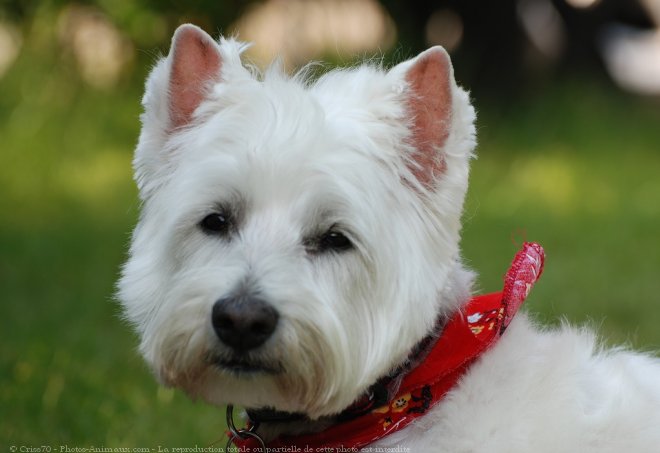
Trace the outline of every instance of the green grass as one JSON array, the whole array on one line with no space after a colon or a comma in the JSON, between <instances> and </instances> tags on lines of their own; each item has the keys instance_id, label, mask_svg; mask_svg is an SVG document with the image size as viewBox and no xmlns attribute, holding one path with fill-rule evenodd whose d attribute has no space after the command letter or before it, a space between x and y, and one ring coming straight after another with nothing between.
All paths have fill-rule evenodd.
<instances>
[{"instance_id":1,"label":"green grass","mask_svg":"<svg viewBox=\"0 0 660 453\"><path fill-rule=\"evenodd\" d=\"M547 269L531 298L528 308L546 322L556 322L562 316L577 322L589 322L601 328L610 341L647 349L660 349L660 305L658 271L660 267L660 240L657 233L660 222L660 155L658 151L660 132L654 124L660 119L656 106L609 93L602 87L579 83L553 89L550 93L517 107L514 114L498 117L487 110L479 122L482 140L478 159L474 164L466 211L463 243L465 255L481 276L481 287L488 291L501 285L501 272L516 249L513 244L527 239L541 242L547 250Z\"/></svg>"},{"instance_id":2,"label":"green grass","mask_svg":"<svg viewBox=\"0 0 660 453\"><path fill-rule=\"evenodd\" d=\"M207 445L223 436L223 411L190 401L178 392L159 388L135 351L137 342L112 299L113 287L137 213L137 200L130 173L131 154L138 132L140 85L150 58L114 91L104 92L85 87L65 58L43 43L29 47L10 73L0 80L4 92L0 100L0 213L0 274L1 301L0 384L0 445L67 444L81 446L174 446ZM466 211L463 246L467 262L480 273L479 285L485 291L499 290L503 273L523 239L541 241L548 252L546 272L527 305L540 319L551 323L562 317L599 326L607 338L647 349L660 348L660 280L656 277L660 266L660 152L660 116L656 106L619 95L602 86L575 81L501 111L495 106L481 106L479 159L474 162Z\"/></svg>"}]
</instances>

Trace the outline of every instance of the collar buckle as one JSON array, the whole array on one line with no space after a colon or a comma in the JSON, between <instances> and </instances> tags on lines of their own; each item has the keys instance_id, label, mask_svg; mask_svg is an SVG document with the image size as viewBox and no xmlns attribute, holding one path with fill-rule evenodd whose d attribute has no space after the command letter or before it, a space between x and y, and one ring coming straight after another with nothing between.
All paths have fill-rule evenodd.
<instances>
[{"instance_id":1,"label":"collar buckle","mask_svg":"<svg viewBox=\"0 0 660 453\"><path fill-rule=\"evenodd\" d=\"M226 410L226 420L227 426L230 432L228 441L225 448L225 451L231 451L230 447L235 444L237 440L246 441L250 439L254 440L261 447L261 451L266 452L266 446L264 440L256 432L259 426L259 422L252 423L246 428L236 428L233 418L233 405L227 405Z\"/></svg>"}]
</instances>

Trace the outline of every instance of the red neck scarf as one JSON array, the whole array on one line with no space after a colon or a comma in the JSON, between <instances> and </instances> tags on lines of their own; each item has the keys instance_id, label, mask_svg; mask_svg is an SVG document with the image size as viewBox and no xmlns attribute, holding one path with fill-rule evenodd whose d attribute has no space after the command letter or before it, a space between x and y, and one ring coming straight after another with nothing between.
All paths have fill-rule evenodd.
<instances>
[{"instance_id":1,"label":"red neck scarf","mask_svg":"<svg viewBox=\"0 0 660 453\"><path fill-rule=\"evenodd\" d=\"M393 398L383 405L346 421L341 421L321 432L295 436L281 436L266 444L268 448L285 450L297 447L294 451L356 451L394 432L401 430L442 400L476 359L500 338L543 271L544 253L542 246L535 243L524 243L522 248L516 255L504 279L504 291L474 297L447 322L440 336L422 361L405 374ZM253 437L233 440L236 445L249 452L260 445Z\"/></svg>"}]
</instances>

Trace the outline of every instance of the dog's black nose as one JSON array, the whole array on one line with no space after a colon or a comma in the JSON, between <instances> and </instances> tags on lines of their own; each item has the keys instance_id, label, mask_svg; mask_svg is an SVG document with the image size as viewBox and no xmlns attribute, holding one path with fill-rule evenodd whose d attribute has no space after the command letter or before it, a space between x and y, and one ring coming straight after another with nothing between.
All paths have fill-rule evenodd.
<instances>
[{"instance_id":1,"label":"dog's black nose","mask_svg":"<svg viewBox=\"0 0 660 453\"><path fill-rule=\"evenodd\" d=\"M241 353L262 345L274 332L278 322L279 314L272 306L259 298L246 296L223 298L215 302L212 311L212 324L216 334L222 342L237 352Z\"/></svg>"}]
</instances>

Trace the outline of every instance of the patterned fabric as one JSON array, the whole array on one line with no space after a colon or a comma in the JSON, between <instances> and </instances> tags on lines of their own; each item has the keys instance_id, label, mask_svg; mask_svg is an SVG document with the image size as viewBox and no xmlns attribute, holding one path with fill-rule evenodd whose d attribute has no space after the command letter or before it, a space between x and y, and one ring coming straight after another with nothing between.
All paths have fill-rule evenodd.
<instances>
[{"instance_id":1,"label":"patterned fabric","mask_svg":"<svg viewBox=\"0 0 660 453\"><path fill-rule=\"evenodd\" d=\"M319 433L297 436L282 436L267 444L268 448L300 447L303 451L307 446L317 451L340 451L348 449L355 451L407 426L417 418L423 415L447 394L474 361L500 338L543 271L544 259L544 249L537 243L524 243L522 248L516 255L504 279L504 288L502 292L476 296L447 323L441 335L424 360L404 377L396 394L388 403L352 420L341 422ZM249 451L258 444L251 439L235 441L238 446Z\"/></svg>"}]
</instances>

